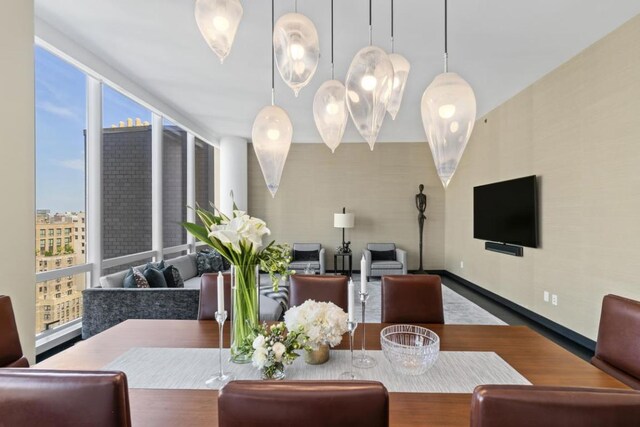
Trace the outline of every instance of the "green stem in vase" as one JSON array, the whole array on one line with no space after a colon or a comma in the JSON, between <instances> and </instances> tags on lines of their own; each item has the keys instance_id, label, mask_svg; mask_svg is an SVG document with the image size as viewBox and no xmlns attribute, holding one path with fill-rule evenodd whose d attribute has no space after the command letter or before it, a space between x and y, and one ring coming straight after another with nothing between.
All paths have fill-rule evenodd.
<instances>
[{"instance_id":1,"label":"green stem in vase","mask_svg":"<svg viewBox=\"0 0 640 427\"><path fill-rule=\"evenodd\" d=\"M250 355L240 350L247 339L253 332L259 323L258 304L258 294L256 270L256 265L233 265L235 286L233 323L234 333L233 341L231 350L232 354L232 360L237 363L248 363L250 360Z\"/></svg>"}]
</instances>

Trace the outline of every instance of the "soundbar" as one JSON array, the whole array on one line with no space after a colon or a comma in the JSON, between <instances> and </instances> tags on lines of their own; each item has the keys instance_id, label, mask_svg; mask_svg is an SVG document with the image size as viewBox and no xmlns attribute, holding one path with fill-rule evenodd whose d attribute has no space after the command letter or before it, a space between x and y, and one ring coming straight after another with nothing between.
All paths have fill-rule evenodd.
<instances>
[{"instance_id":1,"label":"soundbar","mask_svg":"<svg viewBox=\"0 0 640 427\"><path fill-rule=\"evenodd\" d=\"M523 247L519 246L505 244L492 242L485 242L485 249L490 251L516 256L523 257Z\"/></svg>"}]
</instances>

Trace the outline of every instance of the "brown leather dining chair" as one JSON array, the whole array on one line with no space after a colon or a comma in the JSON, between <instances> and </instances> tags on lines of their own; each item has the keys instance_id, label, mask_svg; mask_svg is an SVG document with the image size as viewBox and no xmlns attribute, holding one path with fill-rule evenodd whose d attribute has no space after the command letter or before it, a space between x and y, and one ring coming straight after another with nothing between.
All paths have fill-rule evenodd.
<instances>
[{"instance_id":1,"label":"brown leather dining chair","mask_svg":"<svg viewBox=\"0 0 640 427\"><path fill-rule=\"evenodd\" d=\"M14 314L10 297L2 295L0 297L0 368L10 367L23 368L29 367L28 361L23 355Z\"/></svg>"},{"instance_id":2,"label":"brown leather dining chair","mask_svg":"<svg viewBox=\"0 0 640 427\"><path fill-rule=\"evenodd\" d=\"M603 300L599 329L595 354L591 361L592 364L627 385L640 391L640 302L614 295L606 295Z\"/></svg>"},{"instance_id":3,"label":"brown leather dining chair","mask_svg":"<svg viewBox=\"0 0 640 427\"><path fill-rule=\"evenodd\" d=\"M383 323L421 323L444 324L444 316L441 283L440 275L390 275L382 277L381 294L381 314Z\"/></svg>"},{"instance_id":4,"label":"brown leather dining chair","mask_svg":"<svg viewBox=\"0 0 640 427\"><path fill-rule=\"evenodd\" d=\"M131 426L131 421L127 381L125 374L121 372L99 371L63 371L28 369L2 369L0 375L0 425L15 426L42 426L47 425L68 426L123 427Z\"/></svg>"},{"instance_id":5,"label":"brown leather dining chair","mask_svg":"<svg viewBox=\"0 0 640 427\"><path fill-rule=\"evenodd\" d=\"M206 273L201 276L201 283L198 316L198 320L215 320L215 313L217 310L218 301L217 294L217 277L218 273ZM231 277L230 273L223 273L224 281L224 300L225 308L228 314L227 320L230 320L231 308Z\"/></svg>"},{"instance_id":6,"label":"brown leather dining chair","mask_svg":"<svg viewBox=\"0 0 640 427\"><path fill-rule=\"evenodd\" d=\"M387 389L380 382L364 381L231 381L220 390L218 398L218 426L223 427L256 427L268 425L275 426L303 425L307 427L341 426L356 427L385 427L389 425L389 401Z\"/></svg>"},{"instance_id":7,"label":"brown leather dining chair","mask_svg":"<svg viewBox=\"0 0 640 427\"><path fill-rule=\"evenodd\" d=\"M290 306L298 306L310 299L320 302L331 302L348 312L348 277L341 275L303 275L295 274L290 277Z\"/></svg>"},{"instance_id":8,"label":"brown leather dining chair","mask_svg":"<svg viewBox=\"0 0 640 427\"><path fill-rule=\"evenodd\" d=\"M640 426L640 393L630 390L543 386L493 385L477 386L472 396L471 411L471 427L567 427L571 426L590 427L635 427Z\"/></svg>"}]
</instances>

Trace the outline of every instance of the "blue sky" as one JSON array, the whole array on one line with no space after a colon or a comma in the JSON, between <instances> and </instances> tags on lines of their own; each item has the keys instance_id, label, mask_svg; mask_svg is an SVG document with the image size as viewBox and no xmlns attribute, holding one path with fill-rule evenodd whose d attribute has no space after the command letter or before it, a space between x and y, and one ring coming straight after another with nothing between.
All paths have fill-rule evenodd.
<instances>
[{"instance_id":1,"label":"blue sky","mask_svg":"<svg viewBox=\"0 0 640 427\"><path fill-rule=\"evenodd\" d=\"M85 164L84 131L86 124L86 79L84 74L78 69L40 47L35 47L36 142L36 209L49 209L53 212L85 210ZM103 126L108 127L130 118L134 119L138 117L143 121L151 121L151 112L108 86L104 85L103 96Z\"/></svg>"}]
</instances>

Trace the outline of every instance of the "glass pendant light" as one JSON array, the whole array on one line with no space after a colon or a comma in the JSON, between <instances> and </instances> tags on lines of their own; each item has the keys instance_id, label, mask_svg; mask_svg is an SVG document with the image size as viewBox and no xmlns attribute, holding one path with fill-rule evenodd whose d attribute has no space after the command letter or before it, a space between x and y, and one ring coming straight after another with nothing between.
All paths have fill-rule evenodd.
<instances>
[{"instance_id":1,"label":"glass pendant light","mask_svg":"<svg viewBox=\"0 0 640 427\"><path fill-rule=\"evenodd\" d=\"M222 64L229 53L235 37L237 29L243 14L243 9L239 0L196 0L195 5L195 16L196 22L201 33L207 43L220 59Z\"/></svg>"},{"instance_id":2,"label":"glass pendant light","mask_svg":"<svg viewBox=\"0 0 640 427\"><path fill-rule=\"evenodd\" d=\"M399 110L410 70L410 64L406 58L399 54L395 53L394 38L394 0L391 0L391 54L388 55L394 70L394 76L391 96L386 109L394 121Z\"/></svg>"},{"instance_id":3,"label":"glass pendant light","mask_svg":"<svg viewBox=\"0 0 640 427\"><path fill-rule=\"evenodd\" d=\"M393 66L387 54L381 49L372 45L372 31L371 0L369 0L369 46L362 49L356 54L349 68L346 79L346 101L352 119L359 132L373 150L376 140L384 118L392 90L394 75Z\"/></svg>"},{"instance_id":4,"label":"glass pendant light","mask_svg":"<svg viewBox=\"0 0 640 427\"><path fill-rule=\"evenodd\" d=\"M286 84L293 89L296 98L301 89L307 85L315 73L319 60L319 40L317 31L312 21L304 15L297 13L297 0L295 4L295 13L288 13L279 18L275 25L273 36L273 45L276 63L279 73Z\"/></svg>"},{"instance_id":5,"label":"glass pendant light","mask_svg":"<svg viewBox=\"0 0 640 427\"><path fill-rule=\"evenodd\" d=\"M472 132L476 117L476 100L473 90L469 84L456 73L448 72L447 31L447 0L445 0L445 38L444 73L437 76L424 92L421 103L421 109L423 124L438 174L445 190L455 172Z\"/></svg>"},{"instance_id":6,"label":"glass pendant light","mask_svg":"<svg viewBox=\"0 0 640 427\"><path fill-rule=\"evenodd\" d=\"M334 47L333 14L333 0L331 0L331 75L332 79L323 83L315 94L313 104L313 113L316 126L323 140L333 153L340 143L344 134L348 118L348 113L345 100L346 92L345 86L339 81L334 79Z\"/></svg>"},{"instance_id":7,"label":"glass pendant light","mask_svg":"<svg viewBox=\"0 0 640 427\"><path fill-rule=\"evenodd\" d=\"M278 190L283 170L291 144L293 128L289 117L285 110L275 105L274 56L272 51L271 77L272 89L272 100L271 105L262 108L256 117L252 130L252 139L253 147L257 157L268 189L273 198ZM274 27L274 0L272 0L272 32Z\"/></svg>"}]
</instances>

